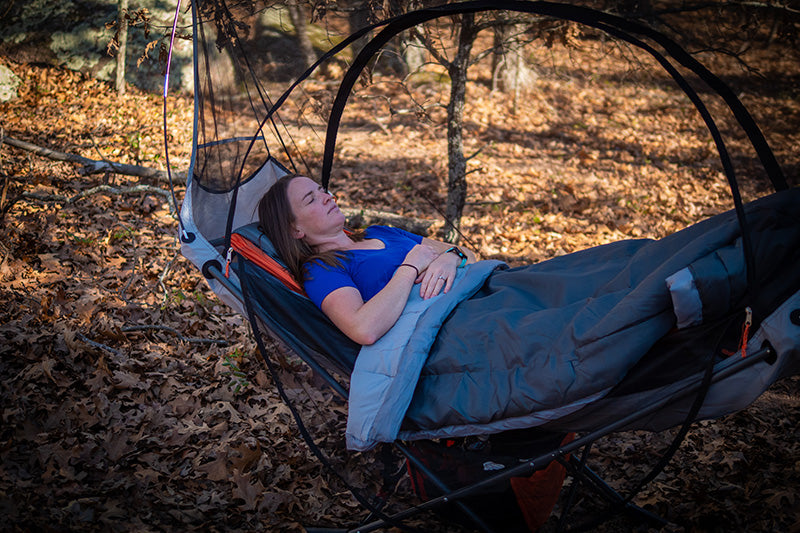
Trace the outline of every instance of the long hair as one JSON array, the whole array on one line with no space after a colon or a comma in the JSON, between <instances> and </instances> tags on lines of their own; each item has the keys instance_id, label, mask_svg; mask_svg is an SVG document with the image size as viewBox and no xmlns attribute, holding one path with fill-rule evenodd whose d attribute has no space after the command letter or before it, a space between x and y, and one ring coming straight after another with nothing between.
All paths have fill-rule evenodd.
<instances>
[{"instance_id":1,"label":"long hair","mask_svg":"<svg viewBox=\"0 0 800 533\"><path fill-rule=\"evenodd\" d=\"M258 205L258 215L260 229L270 240L292 275L300 283L304 283L304 264L310 261L315 260L332 267L340 267L346 255L343 251L333 250L320 253L314 251L304 240L295 238L290 233L295 220L288 197L288 185L299 174L287 174L278 179L267 191L262 197ZM355 241L363 240L363 233L358 232L350 235Z\"/></svg>"},{"instance_id":2,"label":"long hair","mask_svg":"<svg viewBox=\"0 0 800 533\"><path fill-rule=\"evenodd\" d=\"M258 204L259 228L271 241L279 256L286 264L293 277L299 282L303 282L302 267L308 257L313 256L313 251L310 246L300 239L295 239L291 234L291 228L295 220L288 198L287 189L290 182L299 175L293 174L287 174L278 179L264 194Z\"/></svg>"}]
</instances>

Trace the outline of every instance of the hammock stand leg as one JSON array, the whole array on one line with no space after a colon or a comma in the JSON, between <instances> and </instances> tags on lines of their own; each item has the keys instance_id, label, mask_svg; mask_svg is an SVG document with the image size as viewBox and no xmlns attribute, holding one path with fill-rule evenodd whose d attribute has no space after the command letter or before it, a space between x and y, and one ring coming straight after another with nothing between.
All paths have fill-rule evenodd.
<instances>
[{"instance_id":1,"label":"hammock stand leg","mask_svg":"<svg viewBox=\"0 0 800 533\"><path fill-rule=\"evenodd\" d=\"M418 459L398 441L394 443L400 452L424 471L439 485L444 494L393 515L390 519L400 521L446 503L456 504L485 532L493 531L463 503L460 499L498 481L525 474L545 466L554 460L561 460L564 456L574 452L603 436L623 428L632 422L661 408L660 402L656 401L644 408L602 428L594 431L551 453L500 473L468 487L454 490L449 489L421 463L417 464ZM624 500L621 496L584 465L579 470L583 478L588 481L611 501L624 505L623 510L655 523L666 524L663 519ZM713 374L712 384L761 361L771 364L775 363L776 355L771 346L767 344L744 359ZM346 390L315 361L301 356L302 359L314 369L321 377L328 377L328 384L337 392L346 397ZM308 529L309 532L372 531L391 525L381 519L352 529ZM209 274L221 282L238 297L241 293L222 273L215 265L207 269ZM672 401L699 389L702 385L698 383L693 383L672 394Z\"/></svg>"},{"instance_id":2,"label":"hammock stand leg","mask_svg":"<svg viewBox=\"0 0 800 533\"><path fill-rule=\"evenodd\" d=\"M401 442L395 442L394 445L413 465L432 481L434 482L439 489L446 495L453 491L448 486L407 448ZM482 530L488 532L494 531L479 517L463 502L459 500L454 500L453 503L459 506L462 511ZM447 502L447 498L443 501Z\"/></svg>"},{"instance_id":3,"label":"hammock stand leg","mask_svg":"<svg viewBox=\"0 0 800 533\"><path fill-rule=\"evenodd\" d=\"M566 527L566 520L572 507L580 485L585 481L584 476L573 474L573 468L572 461L566 461L559 456L558 460L561 465L568 469L573 478L573 482L567 495L562 511L561 511L556 531L559 533ZM580 467L585 467L589 452L594 442L588 442L584 448L579 461Z\"/></svg>"},{"instance_id":4,"label":"hammock stand leg","mask_svg":"<svg viewBox=\"0 0 800 533\"><path fill-rule=\"evenodd\" d=\"M670 403L697 390L702 386L701 379L687 385L671 394L669 399L664 398L654 401L646 406L603 427L593 431L549 453L498 473L472 485L458 489L427 501L417 506L394 514L391 518L399 522L406 518L445 503L457 503L458 499L478 492L483 488L511 477L529 475L533 471L544 467L554 460L558 460L577 451L604 436L624 428L639 419L654 413L663 407L663 399ZM762 348L725 368L714 373L711 382L715 383L739 372L759 362L774 364L776 357L775 351L769 344L765 344ZM601 493L607 491L612 500L624 499L588 468L580 468L586 480L597 486ZM663 523L663 519L634 505L626 505L625 510L658 523ZM373 531L389 525L382 521L377 521L349 531ZM396 446L402 445L396 442Z\"/></svg>"},{"instance_id":5,"label":"hammock stand leg","mask_svg":"<svg viewBox=\"0 0 800 533\"><path fill-rule=\"evenodd\" d=\"M661 528L669 524L667 520L625 500L621 494L610 486L586 464L593 441L584 446L580 460L573 453L566 458L559 456L556 460L566 468L573 480L561 511L556 529L558 533L565 531L585 531L592 530L612 517L617 514L624 513L637 522L645 522L656 528ZM567 520L579 489L584 484L608 503L610 508L603 512L600 517L574 527L567 527Z\"/></svg>"},{"instance_id":6,"label":"hammock stand leg","mask_svg":"<svg viewBox=\"0 0 800 533\"><path fill-rule=\"evenodd\" d=\"M610 486L583 461L571 456L568 461L558 460L567 467L574 479L575 487L583 482L610 505L610 509L603 512L598 518L565 530L566 517L573 502L569 501L562 512L557 531L591 531L617 514L623 514L640 523L646 523L652 527L661 529L671 523L662 517L626 500L618 491Z\"/></svg>"},{"instance_id":7,"label":"hammock stand leg","mask_svg":"<svg viewBox=\"0 0 800 533\"><path fill-rule=\"evenodd\" d=\"M302 350L294 350L303 361L319 376L341 397L346 399L348 395L343 386L314 359L302 356ZM425 473L445 495L453 491L448 487L404 446L397 442L393 445L419 469ZM208 265L207 271L209 275L218 281L241 301L245 301L241 289L231 282L216 265ZM307 533L331 533L349 531L371 531L388 525L383 520L378 520L367 525L350 530L346 529L306 528ZM459 500L452 501L482 530L488 533L494 531L482 520L463 502ZM397 518L406 518L422 512L419 508L412 508L405 512L397 514ZM265 317L260 317L263 321Z\"/></svg>"}]
</instances>

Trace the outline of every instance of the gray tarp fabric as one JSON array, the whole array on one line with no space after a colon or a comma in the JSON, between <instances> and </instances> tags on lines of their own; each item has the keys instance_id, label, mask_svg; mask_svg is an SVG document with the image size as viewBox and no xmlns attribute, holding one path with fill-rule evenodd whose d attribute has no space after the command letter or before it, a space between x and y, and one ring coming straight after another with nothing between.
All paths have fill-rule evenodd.
<instances>
[{"instance_id":1,"label":"gray tarp fabric","mask_svg":"<svg viewBox=\"0 0 800 533\"><path fill-rule=\"evenodd\" d=\"M419 375L400 377L417 385L406 413L393 410L373 420L378 427L367 428L366 433L348 433L348 447L364 450L380 440L427 438L485 433L538 425L602 397L663 336L677 324L666 279L687 266L704 275L695 282L714 298L703 302L703 313L717 316L742 297L746 286L736 214L728 211L658 241L644 240L623 241L590 249L521 268L495 271L479 290L444 316L426 322L443 324L433 335L416 327L393 338L398 358L429 356ZM800 190L794 189L758 200L746 206L760 276L769 272L760 265L778 257L792 261L800 247ZM380 399L372 396L369 402L359 402L357 397L372 386L368 382L351 384L351 416L354 403L367 404L369 409L380 409ZM355 371L371 372L369 354L361 350ZM431 345L413 342L420 335L434 339ZM403 352L410 340L417 354ZM395 432L404 416L402 430Z\"/></svg>"}]
</instances>

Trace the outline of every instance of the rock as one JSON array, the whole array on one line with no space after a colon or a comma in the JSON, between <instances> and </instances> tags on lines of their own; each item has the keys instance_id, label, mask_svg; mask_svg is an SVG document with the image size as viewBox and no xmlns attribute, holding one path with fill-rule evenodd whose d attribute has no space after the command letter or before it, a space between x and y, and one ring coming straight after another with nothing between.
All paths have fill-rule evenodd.
<instances>
[{"instance_id":1,"label":"rock","mask_svg":"<svg viewBox=\"0 0 800 533\"><path fill-rule=\"evenodd\" d=\"M114 37L114 24L117 18L118 0L98 0L90 2L79 0L31 0L24 2L13 2L5 12L0 28L0 55L19 63L35 63L70 69L98 79L110 82L114 81L116 64L113 47L109 50L109 43ZM164 79L163 72L164 65L159 58L160 46L169 42L165 31L171 27L177 1L139 0L132 11L145 13L149 18L148 32L140 22L129 27L126 77L127 83L152 92L162 92ZM178 38L173 55L171 89L192 91L192 49L190 41ZM181 13L180 24L184 27L191 25L191 15L185 8Z\"/></svg>"},{"instance_id":2,"label":"rock","mask_svg":"<svg viewBox=\"0 0 800 533\"><path fill-rule=\"evenodd\" d=\"M21 80L11 69L4 65L0 64L0 102L6 102L14 99L18 97L17 89L21 83Z\"/></svg>"}]
</instances>

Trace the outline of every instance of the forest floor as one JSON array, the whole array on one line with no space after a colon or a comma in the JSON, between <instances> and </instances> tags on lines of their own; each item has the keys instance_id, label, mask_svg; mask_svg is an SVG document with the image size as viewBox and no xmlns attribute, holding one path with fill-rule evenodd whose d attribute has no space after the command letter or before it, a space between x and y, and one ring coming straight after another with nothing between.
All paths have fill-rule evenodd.
<instances>
[{"instance_id":1,"label":"forest floor","mask_svg":"<svg viewBox=\"0 0 800 533\"><path fill-rule=\"evenodd\" d=\"M301 525L340 525L366 516L351 495L311 454L258 358L247 322L211 294L201 274L178 252L177 223L161 181L146 181L152 192L125 192L143 180L120 175L82 175L77 165L54 161L3 144L0 148L2 187L0 231L0 398L0 511L6 531L301 531ZM525 264L624 238L661 237L733 206L711 138L689 102L663 74L598 41L577 41L569 47L544 49L529 91L516 100L491 89L487 74L476 68L468 93L466 133L470 189L462 225L466 244L484 257ZM793 378L776 383L747 410L695 424L669 467L633 501L671 520L670 531L800 531L800 380ZM429 106L421 126L417 114L388 111L414 107L407 94L375 75L372 86L357 92L342 124L332 185L342 206L375 208L433 221L444 204L447 168L442 106ZM0 59L24 81L17 100L0 104L2 135L90 158L164 169L160 97L131 90L120 98L109 85L65 71ZM758 73L744 71L734 62L708 58L710 68L730 83L763 129L791 184L800 185L800 68L787 54L753 51ZM377 454L346 454L343 442L344 407L291 357L282 359L281 376L290 397L298 400L318 441L350 483L375 492L382 476ZM620 432L601 440L589 457L594 469L623 491L646 473L669 443L673 433ZM752 151L719 101L711 100L739 173L745 200L769 191ZM191 97L168 97L172 163L181 170L188 165L192 116ZM303 124L295 137L315 172L321 149L309 147L316 138ZM419 83L415 101L444 102L447 84ZM320 102L330 100L330 80L311 80L306 91ZM462 531L427 516L415 523L425 531ZM416 502L406 477L397 486L400 502ZM601 530L630 531L635 524L616 520Z\"/></svg>"}]
</instances>

